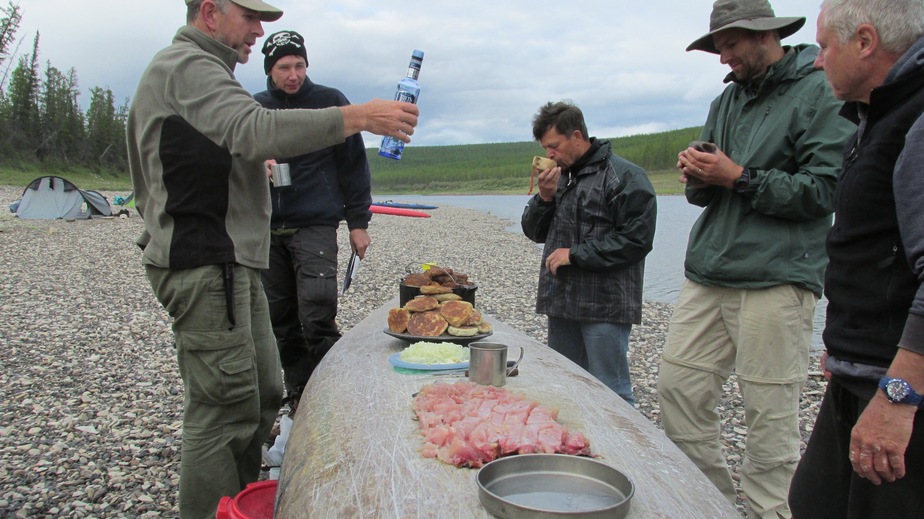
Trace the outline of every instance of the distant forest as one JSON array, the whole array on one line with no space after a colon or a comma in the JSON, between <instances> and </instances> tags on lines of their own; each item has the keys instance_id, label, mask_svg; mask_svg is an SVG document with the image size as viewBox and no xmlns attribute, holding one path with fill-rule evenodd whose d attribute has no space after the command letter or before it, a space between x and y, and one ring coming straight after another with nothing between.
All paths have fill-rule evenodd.
<instances>
[{"instance_id":1,"label":"distant forest","mask_svg":"<svg viewBox=\"0 0 924 519\"><path fill-rule=\"evenodd\" d=\"M81 167L117 176L127 171L125 139L125 126L128 109L128 100L117 107L111 89L98 87L91 88L88 109L84 113L78 103L79 92L76 71L73 67L64 72L48 62L40 74L39 51L40 34L36 33L32 42L31 51L20 56L15 64L11 61L24 41L16 37L23 14L19 5L10 0L8 5L0 7L0 164L8 166L39 163L47 169L67 170L72 167Z\"/></svg>"},{"instance_id":2,"label":"distant forest","mask_svg":"<svg viewBox=\"0 0 924 519\"><path fill-rule=\"evenodd\" d=\"M418 147L412 144L406 147L400 161L379 156L375 147L367 150L375 191L382 193L462 191L473 193L520 190L529 183L532 156L545 154L538 142L516 142L512 143ZM674 179L678 152L687 147L690 141L699 138L702 127L692 127L660 133L611 138L613 152L640 166L649 173L670 171Z\"/></svg>"}]
</instances>

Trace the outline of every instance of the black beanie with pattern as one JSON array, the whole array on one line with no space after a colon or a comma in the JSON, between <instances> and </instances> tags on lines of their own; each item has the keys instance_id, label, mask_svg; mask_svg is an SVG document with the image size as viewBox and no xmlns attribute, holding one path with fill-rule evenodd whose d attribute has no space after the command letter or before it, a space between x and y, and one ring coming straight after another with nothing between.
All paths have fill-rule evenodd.
<instances>
[{"instance_id":1,"label":"black beanie with pattern","mask_svg":"<svg viewBox=\"0 0 924 519\"><path fill-rule=\"evenodd\" d=\"M284 30L274 33L267 37L262 48L262 52L265 56L264 63L265 74L269 75L272 68L278 60L287 55L294 55L303 57L307 65L308 59L303 37L295 31Z\"/></svg>"}]
</instances>

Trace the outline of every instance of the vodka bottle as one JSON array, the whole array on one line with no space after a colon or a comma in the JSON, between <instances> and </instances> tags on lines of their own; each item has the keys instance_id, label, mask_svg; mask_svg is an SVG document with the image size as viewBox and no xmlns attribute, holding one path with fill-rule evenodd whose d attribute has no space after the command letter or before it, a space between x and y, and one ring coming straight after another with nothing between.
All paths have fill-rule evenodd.
<instances>
[{"instance_id":1,"label":"vodka bottle","mask_svg":"<svg viewBox=\"0 0 924 519\"><path fill-rule=\"evenodd\" d=\"M420 88L417 80L419 75L424 53L419 50L414 50L411 59L406 77L401 80L398 84L395 99L397 101L409 102L416 104L420 92ZM388 136L384 137L379 150L379 155L393 159L400 160L403 150L404 142L394 137Z\"/></svg>"}]
</instances>

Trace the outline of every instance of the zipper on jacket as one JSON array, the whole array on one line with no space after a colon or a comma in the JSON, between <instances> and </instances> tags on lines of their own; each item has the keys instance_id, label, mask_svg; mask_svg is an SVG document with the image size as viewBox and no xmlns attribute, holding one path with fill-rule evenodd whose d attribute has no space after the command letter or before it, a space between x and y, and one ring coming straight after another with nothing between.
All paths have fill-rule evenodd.
<instances>
[{"instance_id":1,"label":"zipper on jacket","mask_svg":"<svg viewBox=\"0 0 924 519\"><path fill-rule=\"evenodd\" d=\"M760 132L759 131L762 126L768 117L772 109L772 105L768 105L766 109L762 119L760 121L751 131L749 141L747 145L747 150L751 150L753 146L753 142L756 137Z\"/></svg>"},{"instance_id":2,"label":"zipper on jacket","mask_svg":"<svg viewBox=\"0 0 924 519\"><path fill-rule=\"evenodd\" d=\"M842 175L851 167L858 157L858 144L855 139L855 141L848 155L844 161L842 168Z\"/></svg>"}]
</instances>

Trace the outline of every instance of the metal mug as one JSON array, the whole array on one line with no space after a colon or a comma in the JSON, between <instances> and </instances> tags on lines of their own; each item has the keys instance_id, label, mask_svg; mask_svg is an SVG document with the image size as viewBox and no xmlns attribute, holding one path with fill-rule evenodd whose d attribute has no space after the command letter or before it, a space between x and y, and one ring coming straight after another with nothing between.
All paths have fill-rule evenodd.
<instances>
[{"instance_id":1,"label":"metal mug","mask_svg":"<svg viewBox=\"0 0 924 519\"><path fill-rule=\"evenodd\" d=\"M518 359L511 367L507 368L507 356L508 348L506 344L478 341L469 344L470 359L469 364L469 380L478 384L495 386L499 387L505 385L507 377L518 365L523 357L524 350L519 346L520 352Z\"/></svg>"},{"instance_id":2,"label":"metal mug","mask_svg":"<svg viewBox=\"0 0 924 519\"><path fill-rule=\"evenodd\" d=\"M273 184L276 187L285 187L291 185L290 169L289 164L285 163L275 164L271 165Z\"/></svg>"}]
</instances>

